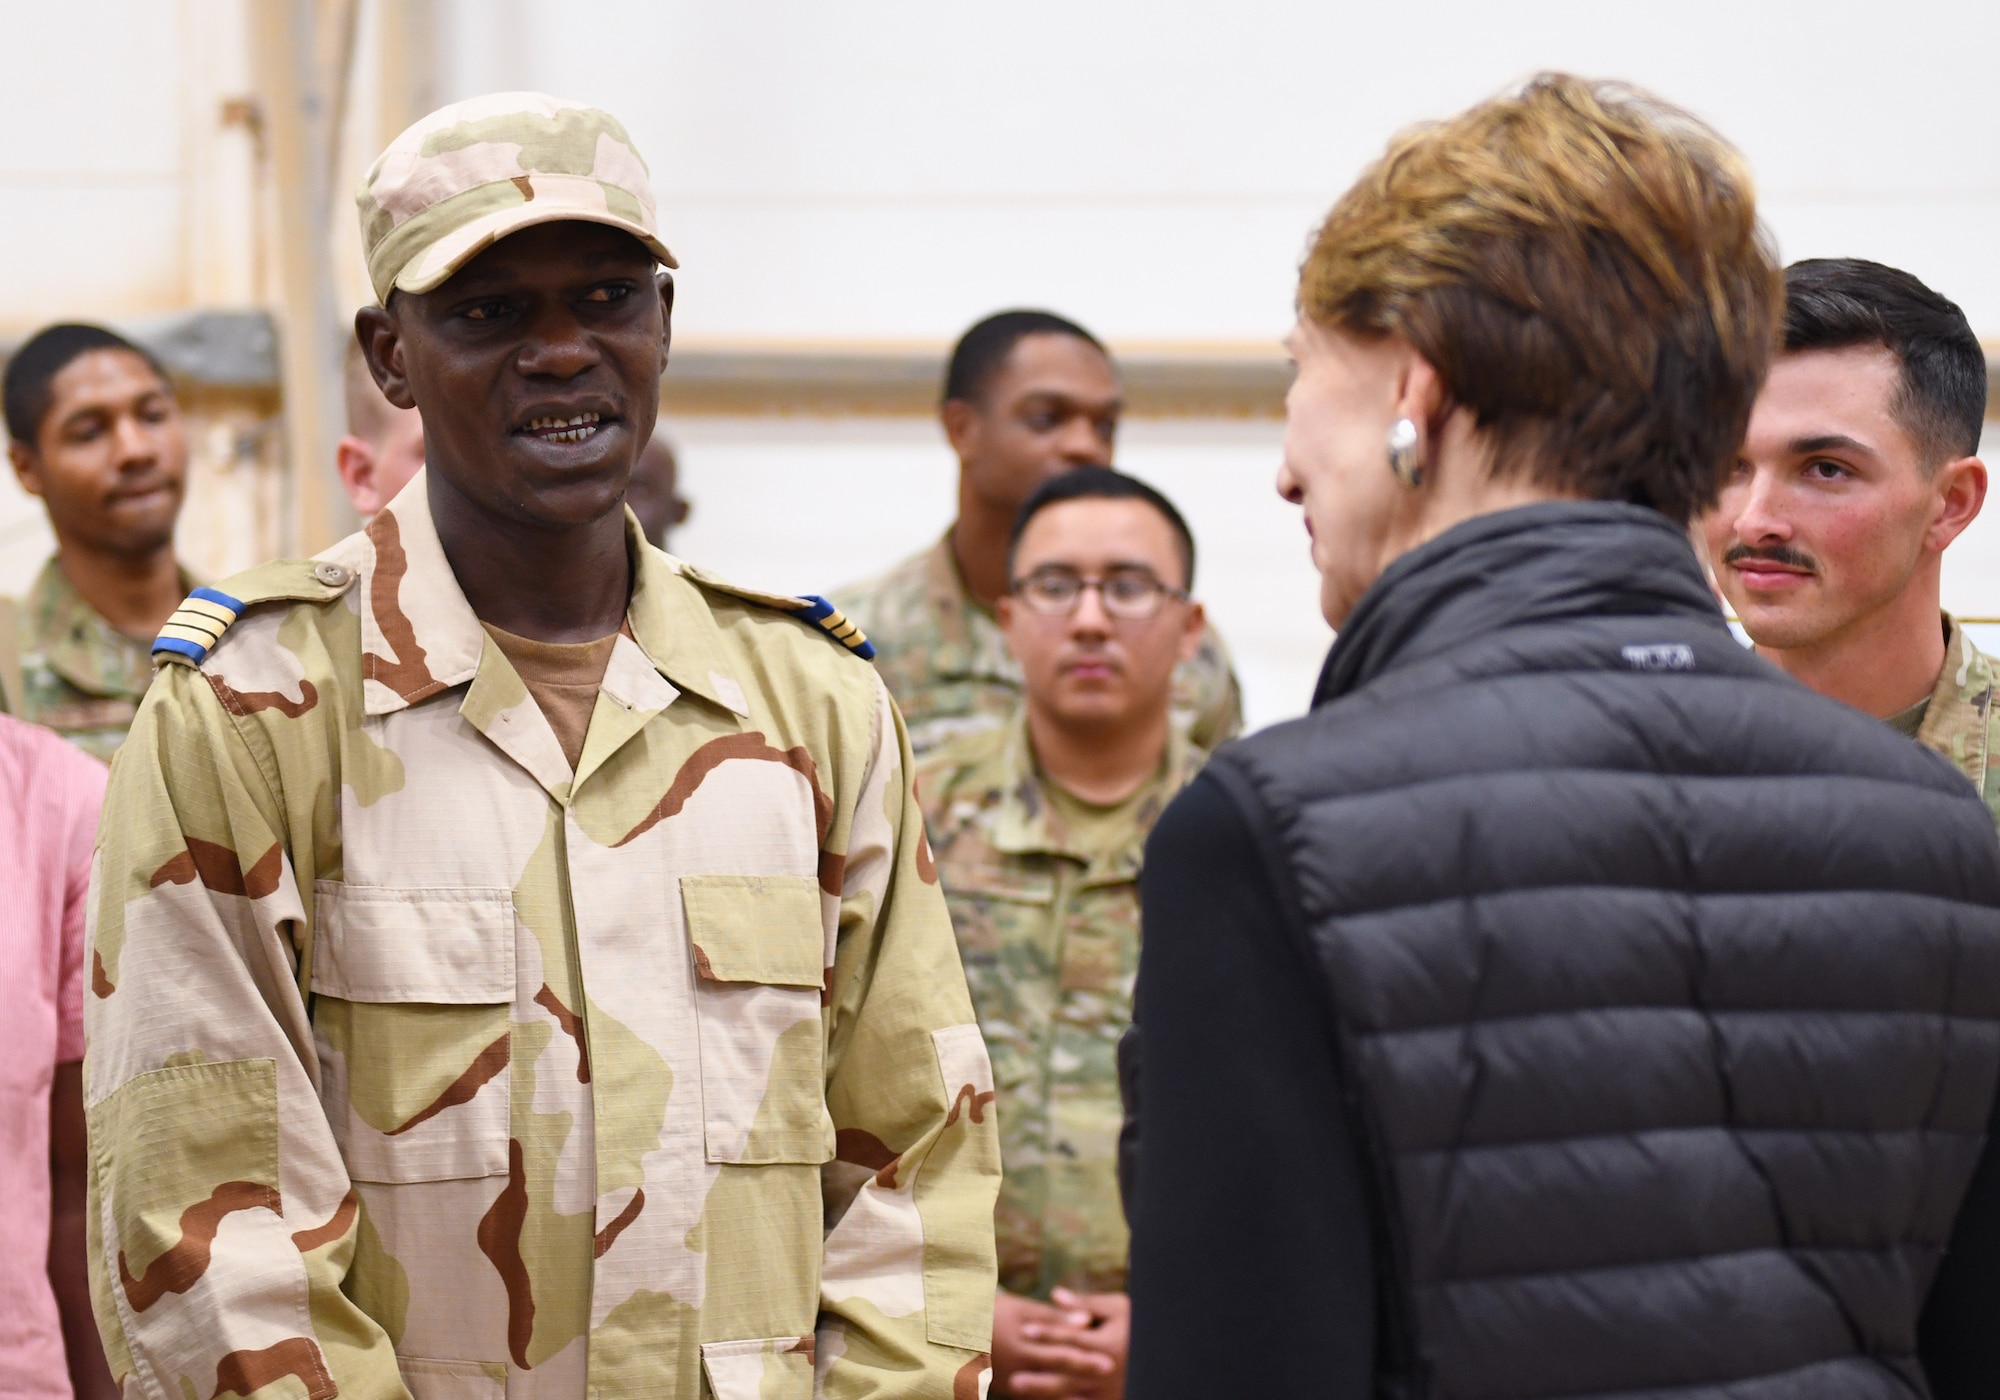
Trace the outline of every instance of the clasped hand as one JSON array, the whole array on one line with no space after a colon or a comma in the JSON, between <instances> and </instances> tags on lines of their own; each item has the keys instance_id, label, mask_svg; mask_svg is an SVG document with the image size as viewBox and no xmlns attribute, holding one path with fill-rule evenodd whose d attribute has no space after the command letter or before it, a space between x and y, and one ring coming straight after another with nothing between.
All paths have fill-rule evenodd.
<instances>
[{"instance_id":1,"label":"clasped hand","mask_svg":"<svg viewBox=\"0 0 2000 1400\"><path fill-rule=\"evenodd\" d=\"M1126 1293L1080 1294L1057 1288L1050 1304L1002 1291L996 1295L993 1335L994 1394L1025 1400L1122 1400L1129 1337L1130 1303Z\"/></svg>"}]
</instances>

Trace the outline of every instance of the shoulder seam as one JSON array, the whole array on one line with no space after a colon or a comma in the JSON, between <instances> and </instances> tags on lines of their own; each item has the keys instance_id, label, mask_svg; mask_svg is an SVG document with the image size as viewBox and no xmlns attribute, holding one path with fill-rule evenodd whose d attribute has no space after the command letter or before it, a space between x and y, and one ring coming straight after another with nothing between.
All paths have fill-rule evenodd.
<instances>
[{"instance_id":1,"label":"shoulder seam","mask_svg":"<svg viewBox=\"0 0 2000 1400\"><path fill-rule=\"evenodd\" d=\"M795 610L794 614L822 629L863 660L872 661L876 655L876 649L863 632L826 598L818 595L803 595L802 601L809 605L806 609Z\"/></svg>"},{"instance_id":2,"label":"shoulder seam","mask_svg":"<svg viewBox=\"0 0 2000 1400\"><path fill-rule=\"evenodd\" d=\"M323 604L343 596L360 576L352 569L323 560L285 560L234 576L230 583L267 570L295 568L303 572L298 581L279 588L240 589L242 598L213 586L196 587L164 625L150 651L156 662L164 660L199 668L226 632L249 608L266 604Z\"/></svg>"},{"instance_id":3,"label":"shoulder seam","mask_svg":"<svg viewBox=\"0 0 2000 1400\"><path fill-rule=\"evenodd\" d=\"M269 734L223 691L229 689L208 674L197 670L196 678L210 692L225 717L227 728L248 757L264 788L264 795L270 803L284 859L289 863L293 846L290 811L280 796L284 788L283 775ZM294 974L309 1011L311 1004L309 985L313 944L316 937L316 911L308 904L304 919L305 936L302 947L295 937L292 948L298 963Z\"/></svg>"},{"instance_id":4,"label":"shoulder seam","mask_svg":"<svg viewBox=\"0 0 2000 1400\"><path fill-rule=\"evenodd\" d=\"M824 632L863 660L873 660L877 652L864 633L827 599L818 595L780 595L733 584L692 566L682 565L682 576L701 587L744 601L787 614Z\"/></svg>"},{"instance_id":5,"label":"shoulder seam","mask_svg":"<svg viewBox=\"0 0 2000 1400\"><path fill-rule=\"evenodd\" d=\"M198 667L247 606L242 600L212 587L195 588L169 618L152 645L151 653Z\"/></svg>"}]
</instances>

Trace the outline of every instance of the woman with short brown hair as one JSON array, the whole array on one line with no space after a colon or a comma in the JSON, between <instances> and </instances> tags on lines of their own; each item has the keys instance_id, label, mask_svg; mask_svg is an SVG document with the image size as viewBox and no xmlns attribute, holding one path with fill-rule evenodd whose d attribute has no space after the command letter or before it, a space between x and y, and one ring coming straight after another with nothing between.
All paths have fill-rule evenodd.
<instances>
[{"instance_id":1,"label":"woman with short brown hair","mask_svg":"<svg viewBox=\"0 0 2000 1400\"><path fill-rule=\"evenodd\" d=\"M1163 817L1147 849L1138 1020L1146 1027L1129 1394L1634 1400L1840 1400L1923 1394L1916 1320L1980 1148L2000 1064L2000 848L1975 792L1902 736L1795 686L1733 641L1685 535L1724 482L1772 351L1781 289L1741 157L1693 118L1632 89L1548 74L1456 118L1402 135L1328 215L1302 272L1280 493L1303 509L1327 619L1338 631L1309 716L1223 748Z\"/></svg>"}]
</instances>

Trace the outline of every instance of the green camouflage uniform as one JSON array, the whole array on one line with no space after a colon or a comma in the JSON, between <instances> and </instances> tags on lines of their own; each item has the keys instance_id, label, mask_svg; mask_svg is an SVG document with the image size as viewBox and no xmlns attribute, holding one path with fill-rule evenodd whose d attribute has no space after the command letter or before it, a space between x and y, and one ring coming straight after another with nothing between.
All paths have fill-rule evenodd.
<instances>
[{"instance_id":1,"label":"green camouflage uniform","mask_svg":"<svg viewBox=\"0 0 2000 1400\"><path fill-rule=\"evenodd\" d=\"M934 546L876 578L845 589L832 600L869 637L877 651L876 665L906 718L914 751L921 756L951 737L1001 727L1020 700L1022 678L993 617L970 597L959 577L948 534ZM1227 652L1215 629L1207 627L1195 655L1176 670L1173 706L1176 725L1199 747L1208 751L1241 730L1240 694Z\"/></svg>"},{"instance_id":2,"label":"green camouflage uniform","mask_svg":"<svg viewBox=\"0 0 2000 1400\"><path fill-rule=\"evenodd\" d=\"M53 729L81 749L107 762L124 741L152 677L149 642L137 640L114 628L82 598L53 557L49 559L21 603L19 625L21 701L7 700L17 717Z\"/></svg>"},{"instance_id":3,"label":"green camouflage uniform","mask_svg":"<svg viewBox=\"0 0 2000 1400\"><path fill-rule=\"evenodd\" d=\"M1972 781L2000 825L2000 766L1988 762L1994 750L1996 718L1993 702L1996 680L2000 680L1991 661L1977 649L1958 622L1945 615L1948 636L1946 660L1917 734L1918 741L1940 753Z\"/></svg>"},{"instance_id":4,"label":"green camouflage uniform","mask_svg":"<svg viewBox=\"0 0 2000 1400\"><path fill-rule=\"evenodd\" d=\"M112 1366L130 1397L472 1400L983 1395L994 1276L991 1221L999 1168L988 1066L909 783L907 739L886 690L867 664L773 598L739 593L646 546L627 515L636 585L574 773L537 705L468 606L439 544L420 484L317 562L274 563L192 596L163 633L164 664L113 776L97 858L87 1019L93 1291Z\"/></svg>"},{"instance_id":5,"label":"green camouflage uniform","mask_svg":"<svg viewBox=\"0 0 2000 1400\"><path fill-rule=\"evenodd\" d=\"M1045 1300L1057 1285L1090 1292L1124 1289L1129 1238L1117 1185L1117 1141L1122 1118L1115 1060L1117 1041L1130 1022L1140 943L1138 878L1145 841L1164 806L1194 775L1204 755L1175 733L1162 772L1135 809L1132 823L1107 855L1081 851L1050 802L1034 765L1024 719L1018 712L1004 727L958 738L927 756L918 767L917 788L996 1079L1004 1174L996 1218L1001 1286Z\"/></svg>"}]
</instances>

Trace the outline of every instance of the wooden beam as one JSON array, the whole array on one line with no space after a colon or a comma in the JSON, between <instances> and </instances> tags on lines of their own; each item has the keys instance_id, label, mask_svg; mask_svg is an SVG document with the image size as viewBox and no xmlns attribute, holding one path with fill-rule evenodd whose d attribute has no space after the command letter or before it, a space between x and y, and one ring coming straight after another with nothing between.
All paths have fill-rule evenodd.
<instances>
[{"instance_id":1,"label":"wooden beam","mask_svg":"<svg viewBox=\"0 0 2000 1400\"><path fill-rule=\"evenodd\" d=\"M947 349L941 346L720 343L677 343L662 385L662 411L679 416L928 416L936 411ZM1278 347L1191 342L1179 345L1133 344L1112 347L1123 379L1130 416L1141 418L1281 418L1292 371ZM1987 342L1988 421L2000 420L2000 342Z\"/></svg>"},{"instance_id":2,"label":"wooden beam","mask_svg":"<svg viewBox=\"0 0 2000 1400\"><path fill-rule=\"evenodd\" d=\"M434 0L379 0L379 80L376 118L377 148L383 148L401 132L439 106L436 89L437 16Z\"/></svg>"},{"instance_id":3,"label":"wooden beam","mask_svg":"<svg viewBox=\"0 0 2000 1400\"><path fill-rule=\"evenodd\" d=\"M946 347L729 345L677 344L662 384L662 411L670 416L737 416L770 414L808 416L926 416L936 412L947 352ZM1131 416L1149 418L1280 418L1291 369L1278 348L1193 345L1178 347L1138 346L1114 347Z\"/></svg>"},{"instance_id":4,"label":"wooden beam","mask_svg":"<svg viewBox=\"0 0 2000 1400\"><path fill-rule=\"evenodd\" d=\"M946 353L943 347L795 346L677 342L662 387L662 411L676 416L928 416L935 413ZM1134 418L1280 418L1290 370L1276 350L1191 344L1178 347L1114 346ZM195 312L120 325L164 357L177 382L236 388L277 387L269 324L260 312ZM1988 346L1989 420L2000 419L2000 346ZM0 365L12 349L13 339L0 333ZM337 327L342 345L349 328Z\"/></svg>"},{"instance_id":5,"label":"wooden beam","mask_svg":"<svg viewBox=\"0 0 2000 1400\"><path fill-rule=\"evenodd\" d=\"M286 551L297 555L315 552L353 528L355 520L332 466L342 427L341 356L348 329L337 307L328 233L335 206L333 183L353 50L357 0L249 0L250 46L270 156L265 172L275 210L274 261L279 293L276 307L286 436Z\"/></svg>"}]
</instances>

